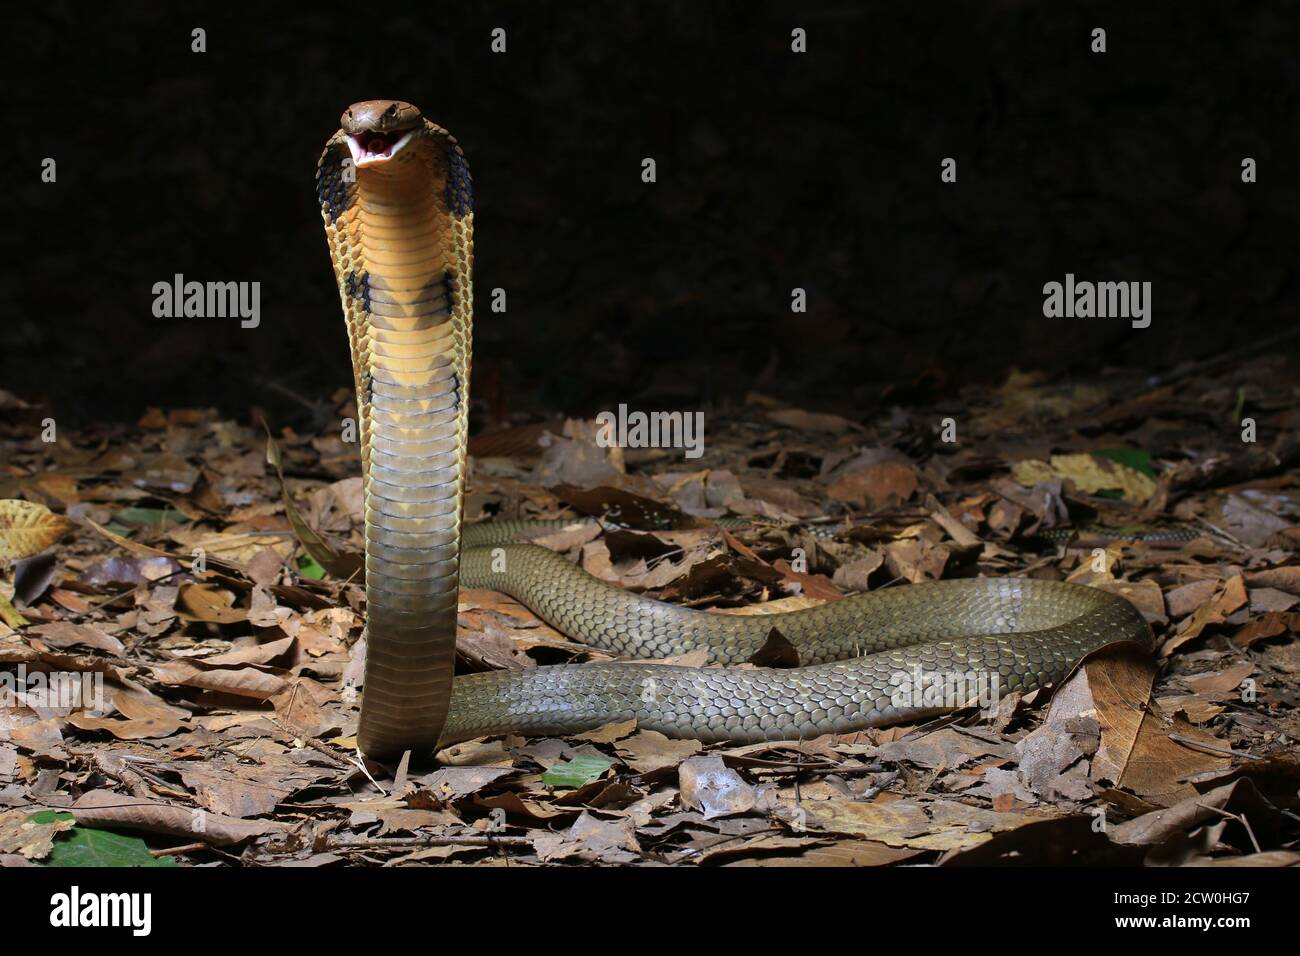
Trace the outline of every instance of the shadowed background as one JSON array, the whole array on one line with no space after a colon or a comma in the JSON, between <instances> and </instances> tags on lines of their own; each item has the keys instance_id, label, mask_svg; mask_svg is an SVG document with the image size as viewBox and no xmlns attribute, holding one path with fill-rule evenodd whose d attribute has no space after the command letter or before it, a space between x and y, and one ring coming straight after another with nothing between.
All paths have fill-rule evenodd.
<instances>
[{"instance_id":1,"label":"shadowed background","mask_svg":"<svg viewBox=\"0 0 1300 956\"><path fill-rule=\"evenodd\" d=\"M407 98L462 142L477 185L475 387L480 419L607 408L618 402L682 409L743 396L751 388L862 416L882 401L1001 378L1011 366L1079 374L1118 364L1158 371L1240 347L1294 323L1297 131L1296 7L1181 4L1072 8L1018 2L893 8L879 18L849 3L573 3L293 9L268 4L191 6L44 4L10 15L5 43L8 223L2 238L2 388L81 418L136 418L146 406L216 406L238 416L259 404L285 420L351 382L346 341L312 183L316 157L348 102L371 97ZM1155 321L1143 331L1120 319L1044 319L1041 286L1070 272L1081 279L1152 281ZM151 287L177 273L196 280L261 282L261 327L241 330L238 319L155 319ZM1089 52L1091 27L1107 27L1109 53ZM1240 183L1242 157L1259 161L1259 183ZM789 52L792 27L808 30L808 54ZM959 161L957 185L938 180L944 156ZM791 288L807 289L808 313L790 313ZM58 183L40 183L40 161L57 159ZM490 52L490 30L507 29L508 53ZM207 30L207 53L190 53L191 28ZM508 312L487 310L493 288L507 290ZM641 183L642 158L656 158L658 183Z\"/></svg>"}]
</instances>

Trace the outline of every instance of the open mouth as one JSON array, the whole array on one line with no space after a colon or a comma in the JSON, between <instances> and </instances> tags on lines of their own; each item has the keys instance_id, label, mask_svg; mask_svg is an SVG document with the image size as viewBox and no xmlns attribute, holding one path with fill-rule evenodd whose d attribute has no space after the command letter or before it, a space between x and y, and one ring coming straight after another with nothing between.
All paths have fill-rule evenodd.
<instances>
[{"instance_id":1,"label":"open mouth","mask_svg":"<svg viewBox=\"0 0 1300 956\"><path fill-rule=\"evenodd\" d=\"M345 137L356 167L372 165L390 160L409 142L415 130L404 131L382 132L367 131Z\"/></svg>"}]
</instances>

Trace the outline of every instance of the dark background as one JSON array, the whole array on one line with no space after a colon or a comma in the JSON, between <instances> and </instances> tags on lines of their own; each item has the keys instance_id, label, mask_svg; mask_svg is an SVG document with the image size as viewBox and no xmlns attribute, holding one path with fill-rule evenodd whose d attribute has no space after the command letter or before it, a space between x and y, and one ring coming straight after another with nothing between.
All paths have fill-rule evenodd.
<instances>
[{"instance_id":1,"label":"dark background","mask_svg":"<svg viewBox=\"0 0 1300 956\"><path fill-rule=\"evenodd\" d=\"M146 406L215 406L240 417L257 404L288 420L305 412L285 391L314 402L351 383L345 336L312 183L316 158L347 103L371 97L407 98L460 139L476 179L476 384L494 416L589 412L622 401L679 408L739 398L753 387L803 404L865 415L883 399L1002 378L1011 366L1076 376L1119 365L1157 372L1240 348L1295 324L1300 11L1293 4L850 4L706 3L420 4L404 14L393 3L331 7L43 3L7 13L4 167L10 204L0 242L0 387L83 419L136 418ZM1041 286L1069 272L1083 279L1152 281L1155 321L1144 331L1121 319L1044 319ZM180 272L188 279L262 282L262 327L244 331L236 319L154 319L151 286ZM790 314L790 288L808 289L808 314ZM1091 27L1107 28L1109 53L1089 52ZM958 158L958 184L939 182L942 157ZM793 26L808 29L809 53L789 52ZM1240 183L1242 157L1258 159L1259 183ZM489 52L492 27L507 28L508 54ZM640 160L657 158L658 183L640 183ZM39 182L44 156L58 160L58 184ZM507 314L487 311L490 290L508 292ZM207 29L207 53L190 53L192 27Z\"/></svg>"}]
</instances>

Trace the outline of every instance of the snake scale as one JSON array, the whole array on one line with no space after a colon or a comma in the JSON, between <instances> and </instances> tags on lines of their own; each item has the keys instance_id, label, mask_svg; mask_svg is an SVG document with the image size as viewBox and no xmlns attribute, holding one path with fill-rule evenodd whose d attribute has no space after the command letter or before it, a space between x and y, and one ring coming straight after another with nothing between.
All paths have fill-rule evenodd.
<instances>
[{"instance_id":1,"label":"snake scale","mask_svg":"<svg viewBox=\"0 0 1300 956\"><path fill-rule=\"evenodd\" d=\"M996 678L1002 695L1058 680L1086 653L1112 641L1149 642L1150 630L1130 602L1099 590L1065 583L1025 578L959 579L854 595L819 607L776 615L722 615L658 602L601 581L548 549L509 542L519 527L510 523L462 526L462 500L466 478L472 310L473 208L469 168L455 139L406 102L373 99L349 107L317 164L317 192L351 346L359 419L364 488L368 646L358 746L381 759L502 731L542 734L585 731L611 721L636 718L640 727L705 741L790 739L877 726L952 709L896 693L907 674L972 672ZM659 657L706 649L711 667L651 666L629 662L558 665L453 677L458 587L462 585L505 591L566 634L622 657ZM797 649L801 666L787 669L736 668L763 645L774 627Z\"/></svg>"}]
</instances>

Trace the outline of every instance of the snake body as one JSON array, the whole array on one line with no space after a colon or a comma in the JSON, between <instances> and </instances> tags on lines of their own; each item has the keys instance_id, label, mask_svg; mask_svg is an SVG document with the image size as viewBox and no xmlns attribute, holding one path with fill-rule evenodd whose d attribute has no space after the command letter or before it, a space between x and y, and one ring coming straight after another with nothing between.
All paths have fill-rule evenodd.
<instances>
[{"instance_id":1,"label":"snake body","mask_svg":"<svg viewBox=\"0 0 1300 956\"><path fill-rule=\"evenodd\" d=\"M601 581L546 548L508 542L523 526L507 523L462 528L472 316L472 196L469 170L455 138L401 101L367 101L350 106L318 162L317 191L352 350L364 478L368 647L358 746L370 756L389 757L493 733L571 733L634 717L643 728L706 741L788 739L887 724L949 710L954 703L920 697L920 675L969 674L997 680L997 693L1027 690L1061 678L1087 652L1117 640L1150 641L1146 623L1130 602L1099 590L1065 583L1024 578L966 579L854 595L819 607L776 615L722 615L654 601ZM458 585L505 591L565 634L622 656L658 657L705 649L711 667L653 666L624 662L551 666L453 677ZM797 650L801 666L787 670L738 667L764 645L774 629Z\"/></svg>"}]
</instances>

